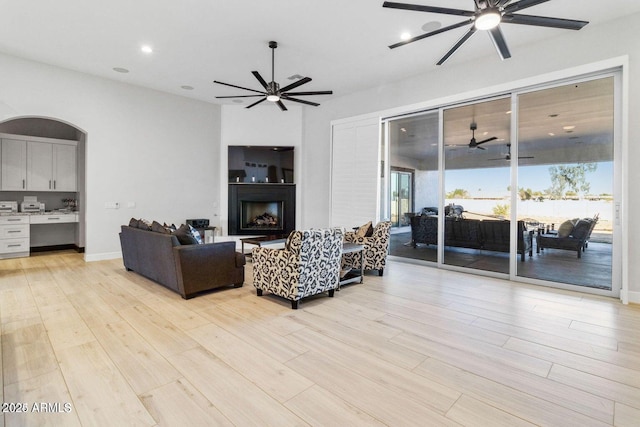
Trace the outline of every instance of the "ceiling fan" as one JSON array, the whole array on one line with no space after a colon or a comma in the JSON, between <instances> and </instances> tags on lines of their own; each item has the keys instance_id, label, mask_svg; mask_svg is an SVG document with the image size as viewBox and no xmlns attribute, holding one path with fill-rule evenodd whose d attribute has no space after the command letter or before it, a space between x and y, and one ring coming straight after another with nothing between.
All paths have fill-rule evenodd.
<instances>
[{"instance_id":1,"label":"ceiling fan","mask_svg":"<svg viewBox=\"0 0 640 427\"><path fill-rule=\"evenodd\" d=\"M325 95L329 95L333 93L332 91L291 92L289 91L311 81L311 77L304 77L297 81L281 88L279 84L275 82L274 75L275 50L277 47L277 42L271 41L267 44L272 51L271 82L267 83L263 78L258 71L252 71L252 73L262 86L264 90L256 90L214 80L214 83L258 93L254 95L216 96L216 98L240 98L263 97L245 108L250 108L261 103L266 100L277 104L282 111L288 111L282 100L284 100L315 106L319 106L320 104L296 98L292 96Z\"/></svg>"},{"instance_id":2,"label":"ceiling fan","mask_svg":"<svg viewBox=\"0 0 640 427\"><path fill-rule=\"evenodd\" d=\"M507 148L507 152L503 157L497 158L495 158L487 159L492 161L495 160L503 160L510 161L511 159L511 145L512 144L508 143L506 144ZM518 159L532 159L535 157L533 156L519 156Z\"/></svg>"},{"instance_id":3,"label":"ceiling fan","mask_svg":"<svg viewBox=\"0 0 640 427\"><path fill-rule=\"evenodd\" d=\"M445 62L468 40L475 34L477 30L487 31L502 60L512 57L500 28L499 23L517 24L575 30L579 30L586 25L587 21L518 14L514 13L550 0L522 0L515 2L508 0L474 0L474 10L472 11L384 1L383 7L397 9L444 14L468 17L467 20L432 31L389 46L391 49L451 30L469 25L472 26L445 55L436 65L441 65Z\"/></svg>"},{"instance_id":4,"label":"ceiling fan","mask_svg":"<svg viewBox=\"0 0 640 427\"><path fill-rule=\"evenodd\" d=\"M481 141L476 141L475 135L475 131L477 128L477 123L473 122L470 125L470 129L472 132L472 137L468 145L469 149L478 149L485 150L485 148L480 146L482 144L495 140L499 139L498 138L494 136Z\"/></svg>"}]
</instances>

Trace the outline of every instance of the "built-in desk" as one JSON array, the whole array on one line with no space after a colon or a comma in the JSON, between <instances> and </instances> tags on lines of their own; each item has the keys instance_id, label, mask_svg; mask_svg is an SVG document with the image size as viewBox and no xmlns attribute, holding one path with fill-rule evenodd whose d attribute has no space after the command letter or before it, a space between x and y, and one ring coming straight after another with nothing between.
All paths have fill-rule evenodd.
<instances>
[{"instance_id":1,"label":"built-in desk","mask_svg":"<svg viewBox=\"0 0 640 427\"><path fill-rule=\"evenodd\" d=\"M79 222L79 214L76 212L45 212L43 213L9 213L0 215L0 259L10 258L25 257L30 256L30 249L33 243L44 230L48 230L50 225L61 224L71 224Z\"/></svg>"}]
</instances>

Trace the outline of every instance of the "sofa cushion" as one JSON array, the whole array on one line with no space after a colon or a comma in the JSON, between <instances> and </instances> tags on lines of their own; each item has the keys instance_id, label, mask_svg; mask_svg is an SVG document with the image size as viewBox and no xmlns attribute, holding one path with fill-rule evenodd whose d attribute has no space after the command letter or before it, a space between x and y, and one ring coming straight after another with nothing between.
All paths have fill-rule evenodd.
<instances>
[{"instance_id":1,"label":"sofa cushion","mask_svg":"<svg viewBox=\"0 0 640 427\"><path fill-rule=\"evenodd\" d=\"M198 242L191 231L190 226L186 224L182 224L173 234L177 237L178 241L183 245L198 244Z\"/></svg>"},{"instance_id":2,"label":"sofa cushion","mask_svg":"<svg viewBox=\"0 0 640 427\"><path fill-rule=\"evenodd\" d=\"M557 231L557 234L558 238L565 238L570 236L574 228L574 224L573 221L569 220L567 220L561 224Z\"/></svg>"},{"instance_id":3,"label":"sofa cushion","mask_svg":"<svg viewBox=\"0 0 640 427\"><path fill-rule=\"evenodd\" d=\"M369 237L373 235L373 230L372 221L369 221L369 222L361 226L357 229L355 233L357 237Z\"/></svg>"}]
</instances>

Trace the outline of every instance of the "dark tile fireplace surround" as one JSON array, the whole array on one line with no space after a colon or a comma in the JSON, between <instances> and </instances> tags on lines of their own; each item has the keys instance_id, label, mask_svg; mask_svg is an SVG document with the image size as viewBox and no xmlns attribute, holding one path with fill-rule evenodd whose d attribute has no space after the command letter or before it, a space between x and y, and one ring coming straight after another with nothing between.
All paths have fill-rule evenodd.
<instances>
[{"instance_id":1,"label":"dark tile fireplace surround","mask_svg":"<svg viewBox=\"0 0 640 427\"><path fill-rule=\"evenodd\" d=\"M295 184L257 183L229 183L229 206L228 225L229 235L267 235L288 234L295 229Z\"/></svg>"}]
</instances>

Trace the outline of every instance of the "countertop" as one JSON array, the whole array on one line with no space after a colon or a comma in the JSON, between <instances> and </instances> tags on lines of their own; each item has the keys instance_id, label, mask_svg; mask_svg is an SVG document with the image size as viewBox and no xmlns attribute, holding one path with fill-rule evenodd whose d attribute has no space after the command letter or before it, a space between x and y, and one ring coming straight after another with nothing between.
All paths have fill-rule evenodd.
<instances>
[{"instance_id":1,"label":"countertop","mask_svg":"<svg viewBox=\"0 0 640 427\"><path fill-rule=\"evenodd\" d=\"M45 211L43 212L15 212L11 213L7 212L0 212L0 216L21 216L50 215L64 215L79 214L79 211Z\"/></svg>"}]
</instances>

